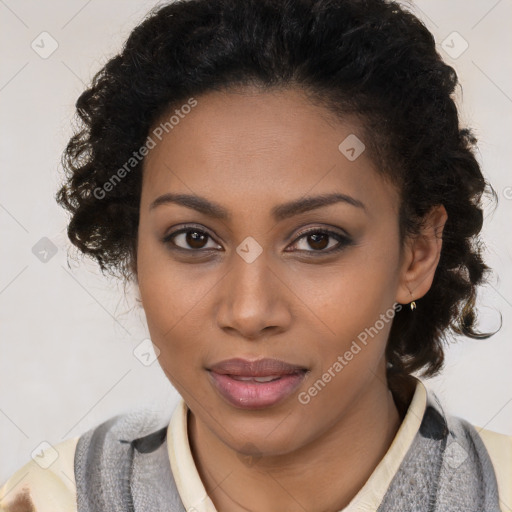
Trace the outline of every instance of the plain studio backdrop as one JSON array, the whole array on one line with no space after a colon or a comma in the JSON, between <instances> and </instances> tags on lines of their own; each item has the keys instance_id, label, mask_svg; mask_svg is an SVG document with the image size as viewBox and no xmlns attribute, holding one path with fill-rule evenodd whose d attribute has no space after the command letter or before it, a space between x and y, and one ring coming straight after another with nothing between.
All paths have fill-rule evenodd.
<instances>
[{"instance_id":1,"label":"plain studio backdrop","mask_svg":"<svg viewBox=\"0 0 512 512\"><path fill-rule=\"evenodd\" d=\"M180 398L154 359L146 355L148 333L143 313L130 296L124 299L122 286L102 276L94 263L87 259L67 262L66 214L53 199L62 177L59 158L72 132L74 103L95 72L120 49L127 36L156 2L143 0L73 1L0 0L0 32L2 59L0 74L1 131L0 140L1 182L0 195L1 254L0 291L1 348L0 369L0 483L27 461L44 441L53 445L82 433L111 416L140 407L156 409L168 418ZM498 310L504 318L500 332L487 341L461 339L447 350L447 363L442 375L426 382L436 392L449 411L480 427L512 435L512 270L511 218L512 208L512 142L512 72L510 63L512 0L420 0L409 5L434 34L442 57L457 70L462 86L457 98L462 99L462 123L473 127L479 141L478 159L500 198L497 210L487 209L484 230L488 264L494 268L495 276L480 296L482 329L494 329L499 323Z\"/></svg>"}]
</instances>

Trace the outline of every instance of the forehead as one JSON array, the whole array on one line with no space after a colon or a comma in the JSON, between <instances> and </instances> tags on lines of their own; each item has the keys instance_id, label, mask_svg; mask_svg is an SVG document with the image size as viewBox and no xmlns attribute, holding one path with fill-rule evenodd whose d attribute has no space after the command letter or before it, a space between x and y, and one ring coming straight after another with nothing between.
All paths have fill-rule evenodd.
<instances>
[{"instance_id":1,"label":"forehead","mask_svg":"<svg viewBox=\"0 0 512 512\"><path fill-rule=\"evenodd\" d=\"M338 120L327 110L311 103L301 91L293 89L263 92L246 88L238 91L208 93L195 98L196 106L179 111L179 107L166 113L149 132L156 145L145 158L142 200L141 206L149 204L158 195L171 192L192 193L213 198L223 198L224 202L239 201L279 202L308 195L339 192L359 198L364 197L375 205L395 208L397 199L396 191L377 171L365 148L362 127L353 120ZM159 126L158 137L152 135ZM174 123L168 122L172 115Z\"/></svg>"}]
</instances>

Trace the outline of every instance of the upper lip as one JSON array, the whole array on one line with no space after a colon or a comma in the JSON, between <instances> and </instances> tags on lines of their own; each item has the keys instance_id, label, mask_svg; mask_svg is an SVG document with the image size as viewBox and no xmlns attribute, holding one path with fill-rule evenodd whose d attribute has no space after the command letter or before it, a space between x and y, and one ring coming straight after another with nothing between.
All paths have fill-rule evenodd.
<instances>
[{"instance_id":1,"label":"upper lip","mask_svg":"<svg viewBox=\"0 0 512 512\"><path fill-rule=\"evenodd\" d=\"M248 377L261 377L279 375L286 375L295 373L306 370L306 368L277 359L265 358L252 361L240 358L235 358L221 361L211 366L209 370L219 374L232 375Z\"/></svg>"}]
</instances>

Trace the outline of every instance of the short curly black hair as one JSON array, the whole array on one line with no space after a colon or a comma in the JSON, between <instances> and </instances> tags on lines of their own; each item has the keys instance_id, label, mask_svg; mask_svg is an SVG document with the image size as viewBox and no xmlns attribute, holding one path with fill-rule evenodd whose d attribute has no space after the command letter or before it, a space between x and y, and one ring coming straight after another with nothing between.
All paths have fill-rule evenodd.
<instances>
[{"instance_id":1,"label":"short curly black hair","mask_svg":"<svg viewBox=\"0 0 512 512\"><path fill-rule=\"evenodd\" d=\"M83 253L96 259L103 272L129 280L136 276L137 236L143 157L134 162L134 156L145 143L151 129L164 113L204 93L252 85L264 89L298 87L314 102L325 106L338 117L356 116L364 130L369 149L381 172L395 182L401 191L400 218L401 236L417 233L425 214L434 206L443 204L448 214L439 264L431 288L413 313L404 307L395 314L387 347L388 368L404 376L420 370L423 377L438 374L444 362L443 343L450 331L479 339L490 335L476 333L476 286L483 283L489 270L482 258L482 241L478 238L483 222L482 195L490 189L474 156L475 140L470 130L459 127L458 113L453 97L458 81L455 71L436 52L435 39L419 19L395 2L383 0L179 0L152 11L131 33L121 52L106 63L76 102L80 128L68 143L62 159L67 178L56 195L57 202L72 214L67 233L72 243ZM127 161L132 161L134 167L112 186L105 186Z\"/></svg>"}]
</instances>

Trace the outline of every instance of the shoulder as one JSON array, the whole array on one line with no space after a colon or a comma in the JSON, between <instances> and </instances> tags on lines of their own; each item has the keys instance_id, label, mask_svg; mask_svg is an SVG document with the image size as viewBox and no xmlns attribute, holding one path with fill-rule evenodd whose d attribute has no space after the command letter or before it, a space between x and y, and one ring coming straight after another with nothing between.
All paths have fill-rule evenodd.
<instances>
[{"instance_id":1,"label":"shoulder","mask_svg":"<svg viewBox=\"0 0 512 512\"><path fill-rule=\"evenodd\" d=\"M497 480L499 493L503 512L512 512L512 436L498 433L475 426L476 429L486 448L494 467Z\"/></svg>"},{"instance_id":2,"label":"shoulder","mask_svg":"<svg viewBox=\"0 0 512 512\"><path fill-rule=\"evenodd\" d=\"M495 499L499 501L500 512L512 512L512 436L507 435L487 430L475 425L463 418L446 413L437 396L431 389L427 389L427 403L424 420L429 416L432 421L422 422L422 426L427 434L435 434L431 429L437 426L439 430L440 438L446 438L445 458L449 467L455 469L471 454L471 463L475 477L474 484L481 485L486 489L493 503Z\"/></svg>"},{"instance_id":3,"label":"shoulder","mask_svg":"<svg viewBox=\"0 0 512 512\"><path fill-rule=\"evenodd\" d=\"M39 451L33 454L33 458L14 473L3 485L0 489L0 512L76 512L76 493L74 469L74 456L79 436L66 440L53 446L48 444Z\"/></svg>"},{"instance_id":4,"label":"shoulder","mask_svg":"<svg viewBox=\"0 0 512 512\"><path fill-rule=\"evenodd\" d=\"M101 463L103 469L107 460L107 469L117 475L123 468L118 463L130 456L130 447L136 448L138 453L150 453L165 442L166 427L162 428L162 417L151 410L145 408L128 411L111 417L100 423L78 436L66 440L55 445L46 444L40 452L33 454L32 459L15 472L0 488L0 512L77 512L78 494L77 489L77 470L80 477L84 477L84 473L94 462ZM84 484L83 478L79 483L81 490Z\"/></svg>"}]
</instances>

